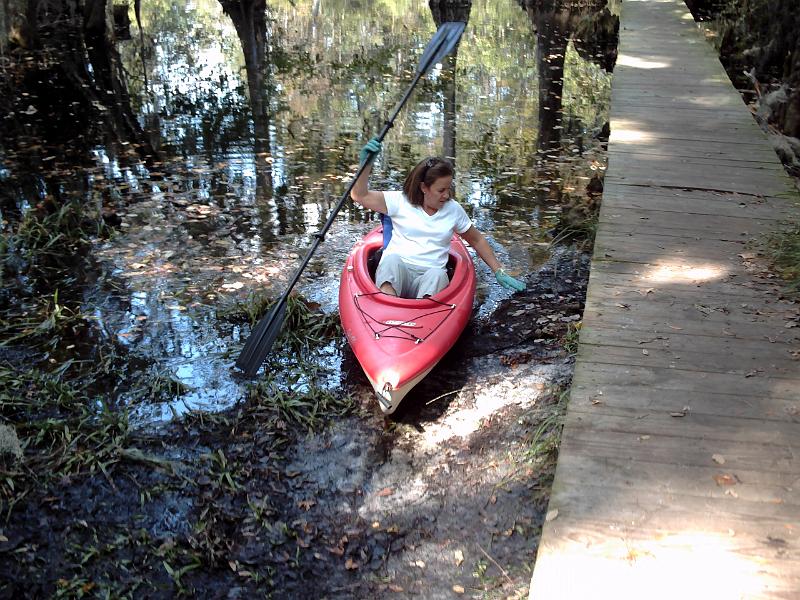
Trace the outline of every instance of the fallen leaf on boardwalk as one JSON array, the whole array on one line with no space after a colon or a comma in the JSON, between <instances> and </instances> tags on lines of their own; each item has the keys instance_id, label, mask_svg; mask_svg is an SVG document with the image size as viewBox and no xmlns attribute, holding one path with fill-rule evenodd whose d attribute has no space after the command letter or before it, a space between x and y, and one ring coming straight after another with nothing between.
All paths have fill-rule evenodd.
<instances>
[{"instance_id":1,"label":"fallen leaf on boardwalk","mask_svg":"<svg viewBox=\"0 0 800 600\"><path fill-rule=\"evenodd\" d=\"M649 351L647 349L643 349L642 352L643 355L647 356L649 355Z\"/></svg>"},{"instance_id":2,"label":"fallen leaf on boardwalk","mask_svg":"<svg viewBox=\"0 0 800 600\"><path fill-rule=\"evenodd\" d=\"M651 436L649 435L641 435L643 436L638 436L637 440L642 441L649 440Z\"/></svg>"},{"instance_id":3,"label":"fallen leaf on boardwalk","mask_svg":"<svg viewBox=\"0 0 800 600\"><path fill-rule=\"evenodd\" d=\"M459 585L453 585L452 588L453 592L457 593L458 594L463 594L465 593L465 589L463 586Z\"/></svg>"},{"instance_id":4,"label":"fallen leaf on boardwalk","mask_svg":"<svg viewBox=\"0 0 800 600\"><path fill-rule=\"evenodd\" d=\"M349 570L355 570L359 568L359 567L358 563L357 563L350 558L348 558L345 563L345 568Z\"/></svg>"},{"instance_id":5,"label":"fallen leaf on boardwalk","mask_svg":"<svg viewBox=\"0 0 800 600\"><path fill-rule=\"evenodd\" d=\"M630 305L629 304L621 303L615 303L615 306L628 310L630 309Z\"/></svg>"},{"instance_id":6,"label":"fallen leaf on boardwalk","mask_svg":"<svg viewBox=\"0 0 800 600\"><path fill-rule=\"evenodd\" d=\"M718 486L734 485L738 482L735 476L731 474L718 474L713 477Z\"/></svg>"},{"instance_id":7,"label":"fallen leaf on boardwalk","mask_svg":"<svg viewBox=\"0 0 800 600\"><path fill-rule=\"evenodd\" d=\"M386 487L378 492L377 495L380 497L385 497L389 496L393 494L393 489L389 487Z\"/></svg>"},{"instance_id":8,"label":"fallen leaf on boardwalk","mask_svg":"<svg viewBox=\"0 0 800 600\"><path fill-rule=\"evenodd\" d=\"M726 463L725 459L722 455L718 454L713 454L712 456L712 460L718 464L720 464L721 465Z\"/></svg>"},{"instance_id":9,"label":"fallen leaf on boardwalk","mask_svg":"<svg viewBox=\"0 0 800 600\"><path fill-rule=\"evenodd\" d=\"M456 566L460 566L463 563L464 559L463 552L460 550L456 550L454 553Z\"/></svg>"},{"instance_id":10,"label":"fallen leaf on boardwalk","mask_svg":"<svg viewBox=\"0 0 800 600\"><path fill-rule=\"evenodd\" d=\"M654 292L654 288L649 288L645 290L637 290L637 294L638 293L643 296L647 296L649 294Z\"/></svg>"},{"instance_id":11,"label":"fallen leaf on boardwalk","mask_svg":"<svg viewBox=\"0 0 800 600\"><path fill-rule=\"evenodd\" d=\"M556 519L559 513L558 509L553 509L549 511L548 511L545 517L545 522L550 522Z\"/></svg>"},{"instance_id":12,"label":"fallen leaf on boardwalk","mask_svg":"<svg viewBox=\"0 0 800 600\"><path fill-rule=\"evenodd\" d=\"M680 330L684 329L682 327L674 326L668 324L668 328L669 327L674 330Z\"/></svg>"},{"instance_id":13,"label":"fallen leaf on boardwalk","mask_svg":"<svg viewBox=\"0 0 800 600\"><path fill-rule=\"evenodd\" d=\"M770 536L768 534L767 538L768 544L772 546L777 546L782 547L787 545L786 539Z\"/></svg>"},{"instance_id":14,"label":"fallen leaf on boardwalk","mask_svg":"<svg viewBox=\"0 0 800 600\"><path fill-rule=\"evenodd\" d=\"M426 563L422 560L417 560L412 563L412 566L415 566L421 569L424 569L426 565Z\"/></svg>"}]
</instances>

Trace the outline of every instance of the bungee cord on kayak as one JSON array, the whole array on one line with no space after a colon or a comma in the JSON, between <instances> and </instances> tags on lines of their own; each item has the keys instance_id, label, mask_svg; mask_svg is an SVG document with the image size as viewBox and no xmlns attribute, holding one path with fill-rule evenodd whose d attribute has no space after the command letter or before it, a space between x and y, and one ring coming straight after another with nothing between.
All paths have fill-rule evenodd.
<instances>
[{"instance_id":1,"label":"bungee cord on kayak","mask_svg":"<svg viewBox=\"0 0 800 600\"><path fill-rule=\"evenodd\" d=\"M389 322L388 320L382 320L371 315L367 310L363 309L358 297L371 296L384 293L379 291L375 292L354 295L354 304L364 319L366 324L373 332L375 339L386 338L412 339L416 344L425 341L443 324L456 308L456 304L448 304L430 297L423 299L447 307L445 308L418 314L404 321ZM414 335L402 328L409 327L421 328L424 327L416 322L440 313L446 313L445 316L422 337ZM405 334L405 336L390 335L384 333L394 329L401 333ZM383 330L378 330L373 327L370 321L385 326Z\"/></svg>"}]
</instances>

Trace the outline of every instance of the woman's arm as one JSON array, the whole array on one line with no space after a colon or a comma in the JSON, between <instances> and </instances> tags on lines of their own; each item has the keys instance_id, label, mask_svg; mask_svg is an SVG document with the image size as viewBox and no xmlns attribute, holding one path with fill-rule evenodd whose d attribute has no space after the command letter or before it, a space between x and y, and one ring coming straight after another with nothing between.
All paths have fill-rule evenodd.
<instances>
[{"instance_id":1,"label":"woman's arm","mask_svg":"<svg viewBox=\"0 0 800 600\"><path fill-rule=\"evenodd\" d=\"M361 151L359 157L361 163L368 163L356 181L350 193L352 199L357 203L368 209L376 211L384 214L388 212L383 192L369 190L368 184L369 176L372 170L372 162L381 149L381 142L376 138L372 138L364 147Z\"/></svg>"},{"instance_id":2,"label":"woman's arm","mask_svg":"<svg viewBox=\"0 0 800 600\"><path fill-rule=\"evenodd\" d=\"M350 195L353 200L365 208L379 212L383 214L387 213L387 208L384 195L382 191L369 190L368 185L368 181L372 168L371 163L366 167L352 189Z\"/></svg>"},{"instance_id":3,"label":"woman's arm","mask_svg":"<svg viewBox=\"0 0 800 600\"><path fill-rule=\"evenodd\" d=\"M473 247L479 256L489 267L493 273L502 268L502 264L498 260L483 234L472 225L468 230L460 235L469 245Z\"/></svg>"},{"instance_id":4,"label":"woman's arm","mask_svg":"<svg viewBox=\"0 0 800 600\"><path fill-rule=\"evenodd\" d=\"M523 291L526 287L525 283L512 277L506 273L482 233L473 226L472 226L460 236L474 248L477 253L493 272L498 283L506 289L513 291Z\"/></svg>"}]
</instances>

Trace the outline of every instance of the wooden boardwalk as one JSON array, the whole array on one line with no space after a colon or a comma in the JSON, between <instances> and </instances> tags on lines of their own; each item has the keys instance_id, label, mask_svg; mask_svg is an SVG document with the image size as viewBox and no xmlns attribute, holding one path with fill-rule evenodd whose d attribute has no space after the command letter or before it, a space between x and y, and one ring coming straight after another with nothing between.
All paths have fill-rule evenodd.
<instances>
[{"instance_id":1,"label":"wooden boardwalk","mask_svg":"<svg viewBox=\"0 0 800 600\"><path fill-rule=\"evenodd\" d=\"M531 585L532 600L800 598L800 332L796 307L781 299L778 286L754 265L751 242L781 228L781 221L800 214L790 195L795 188L681 0L625 0L622 8L619 56L613 82L609 163L577 363L555 481Z\"/></svg>"}]
</instances>

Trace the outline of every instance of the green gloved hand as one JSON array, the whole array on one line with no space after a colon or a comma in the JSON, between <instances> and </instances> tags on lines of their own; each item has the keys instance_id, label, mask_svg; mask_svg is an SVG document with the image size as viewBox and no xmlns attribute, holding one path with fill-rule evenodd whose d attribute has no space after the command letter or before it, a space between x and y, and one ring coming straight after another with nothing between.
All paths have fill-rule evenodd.
<instances>
[{"instance_id":1,"label":"green gloved hand","mask_svg":"<svg viewBox=\"0 0 800 600\"><path fill-rule=\"evenodd\" d=\"M377 137L373 137L364 146L359 154L360 165L366 162L372 162L377 154L381 152L382 146Z\"/></svg>"},{"instance_id":2,"label":"green gloved hand","mask_svg":"<svg viewBox=\"0 0 800 600\"><path fill-rule=\"evenodd\" d=\"M526 286L525 283L507 274L504 269L500 268L495 273L496 280L500 285L506 289L511 290L516 292L525 290Z\"/></svg>"}]
</instances>

